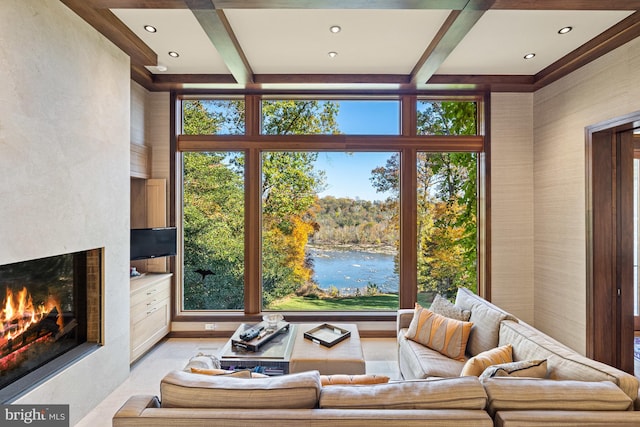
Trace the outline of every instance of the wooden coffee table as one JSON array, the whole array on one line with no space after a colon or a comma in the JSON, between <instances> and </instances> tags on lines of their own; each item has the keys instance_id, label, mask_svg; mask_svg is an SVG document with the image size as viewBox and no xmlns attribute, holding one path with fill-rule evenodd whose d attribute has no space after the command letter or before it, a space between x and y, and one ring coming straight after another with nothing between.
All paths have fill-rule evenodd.
<instances>
[{"instance_id":1,"label":"wooden coffee table","mask_svg":"<svg viewBox=\"0 0 640 427\"><path fill-rule=\"evenodd\" d=\"M289 332L283 334L267 344L258 352L251 352L233 348L231 339L225 344L219 356L222 368L229 369L252 369L258 367L266 374L275 375L315 370L325 375L342 374L366 374L365 362L357 326L353 324L334 323L334 325L350 331L350 337L329 348L303 337L304 333L318 326L320 324L290 324ZM243 325L233 334L234 338L251 325Z\"/></svg>"}]
</instances>

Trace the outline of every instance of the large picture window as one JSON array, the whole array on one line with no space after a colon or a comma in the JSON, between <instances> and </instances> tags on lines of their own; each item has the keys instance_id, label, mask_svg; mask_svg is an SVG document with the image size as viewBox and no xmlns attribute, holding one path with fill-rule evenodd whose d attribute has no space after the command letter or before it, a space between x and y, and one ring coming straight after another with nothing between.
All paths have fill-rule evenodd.
<instances>
[{"instance_id":1,"label":"large picture window","mask_svg":"<svg viewBox=\"0 0 640 427\"><path fill-rule=\"evenodd\" d=\"M437 292L451 297L458 286L478 290L479 277L479 190L478 167L485 140L478 132L480 98L449 101L402 97L395 99L299 99L265 98L254 95L239 99L179 99L183 123L175 148L182 158L181 228L183 239L179 277L180 313L232 312L255 313L266 311L305 312L382 312L411 307L417 301L427 305ZM413 109L402 105L408 102L415 103ZM406 124L415 123L413 132Z\"/></svg>"}]
</instances>

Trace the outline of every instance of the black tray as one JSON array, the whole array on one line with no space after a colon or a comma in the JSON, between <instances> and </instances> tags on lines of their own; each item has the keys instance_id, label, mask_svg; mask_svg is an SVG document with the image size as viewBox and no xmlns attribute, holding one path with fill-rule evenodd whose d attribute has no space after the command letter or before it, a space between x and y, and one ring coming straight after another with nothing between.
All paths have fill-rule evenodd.
<instances>
[{"instance_id":1,"label":"black tray","mask_svg":"<svg viewBox=\"0 0 640 427\"><path fill-rule=\"evenodd\" d=\"M322 345L327 347L331 347L340 342L350 337L350 331L330 324L325 323L304 333L304 337Z\"/></svg>"},{"instance_id":2,"label":"black tray","mask_svg":"<svg viewBox=\"0 0 640 427\"><path fill-rule=\"evenodd\" d=\"M249 341L244 341L238 335L243 331L250 328L252 326L247 325L244 329L236 331L232 337L232 346L237 349L239 348L251 352L256 352L260 350L262 346L266 344L279 334L289 330L289 323L284 321L280 321L277 327L274 331L270 331L260 338L260 336ZM253 327L262 327L264 331L267 326L267 322L261 322Z\"/></svg>"}]
</instances>

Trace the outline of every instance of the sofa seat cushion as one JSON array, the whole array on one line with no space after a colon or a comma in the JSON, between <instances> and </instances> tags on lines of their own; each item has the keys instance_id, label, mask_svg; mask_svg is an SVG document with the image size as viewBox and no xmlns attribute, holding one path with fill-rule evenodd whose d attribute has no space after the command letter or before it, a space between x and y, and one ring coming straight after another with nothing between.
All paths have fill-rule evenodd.
<instances>
[{"instance_id":1,"label":"sofa seat cushion","mask_svg":"<svg viewBox=\"0 0 640 427\"><path fill-rule=\"evenodd\" d=\"M598 381L610 381L614 383L631 398L635 400L638 396L638 378L605 364L583 356L529 325L522 322L504 321L501 326L500 333L500 345L510 343L513 347L513 357L515 361L541 359L547 359L548 376L550 379L565 380Z\"/></svg>"},{"instance_id":2,"label":"sofa seat cushion","mask_svg":"<svg viewBox=\"0 0 640 427\"><path fill-rule=\"evenodd\" d=\"M478 379L473 377L461 377L458 378L402 381L362 386L335 386L323 388L320 397L320 408L347 409L472 409L483 410L486 405L486 394L482 385Z\"/></svg>"},{"instance_id":3,"label":"sofa seat cushion","mask_svg":"<svg viewBox=\"0 0 640 427\"><path fill-rule=\"evenodd\" d=\"M274 377L262 378L241 378L225 376L214 376L195 374L179 371L172 371L163 378L160 385L161 401L161 407L166 408L278 408L300 409L316 407L319 397L321 388L320 375L318 371L310 371Z\"/></svg>"},{"instance_id":4,"label":"sofa seat cushion","mask_svg":"<svg viewBox=\"0 0 640 427\"><path fill-rule=\"evenodd\" d=\"M495 414L495 427L575 427L600 427L604 426L627 427L636 427L640 425L640 412L634 411L525 411L500 411Z\"/></svg>"},{"instance_id":5,"label":"sofa seat cushion","mask_svg":"<svg viewBox=\"0 0 640 427\"><path fill-rule=\"evenodd\" d=\"M440 315L422 307L416 303L414 316L406 333L406 337L421 344L439 352L448 357L459 360L464 360L465 356L465 351L472 325L471 323L457 320Z\"/></svg>"},{"instance_id":6,"label":"sofa seat cushion","mask_svg":"<svg viewBox=\"0 0 640 427\"><path fill-rule=\"evenodd\" d=\"M493 416L497 411L506 410L573 410L596 411L624 411L633 409L633 401L618 387L610 381L592 382L566 380L560 381L543 379L508 377L489 378L483 382L488 398L488 411Z\"/></svg>"},{"instance_id":7,"label":"sofa seat cushion","mask_svg":"<svg viewBox=\"0 0 640 427\"><path fill-rule=\"evenodd\" d=\"M500 325L503 320L512 320L517 321L517 318L505 311L487 301L465 288L458 288L458 291L455 305L462 309L472 311L469 320L473 325L468 341L466 351L468 355L473 356L485 351L498 347Z\"/></svg>"},{"instance_id":8,"label":"sofa seat cushion","mask_svg":"<svg viewBox=\"0 0 640 427\"><path fill-rule=\"evenodd\" d=\"M422 379L432 377L450 378L459 376L465 363L445 356L434 350L408 339L405 337L406 329L402 329L398 335L398 359L401 373L405 379Z\"/></svg>"}]
</instances>

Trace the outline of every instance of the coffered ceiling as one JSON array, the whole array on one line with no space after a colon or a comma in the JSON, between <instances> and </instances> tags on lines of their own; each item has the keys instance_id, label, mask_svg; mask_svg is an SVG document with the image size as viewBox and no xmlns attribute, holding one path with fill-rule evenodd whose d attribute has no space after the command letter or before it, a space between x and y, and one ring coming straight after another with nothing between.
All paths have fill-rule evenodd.
<instances>
[{"instance_id":1,"label":"coffered ceiling","mask_svg":"<svg viewBox=\"0 0 640 427\"><path fill-rule=\"evenodd\" d=\"M365 90L486 89L496 91L533 91L563 76L640 35L640 0L408 0L264 0L60 0L131 56L132 78L151 90L185 89L296 90ZM565 35L558 32L564 27L571 27ZM339 32L331 32L331 26L340 26ZM155 28L155 33L144 29L149 25ZM525 59L526 54L536 54L532 59Z\"/></svg>"}]
</instances>

